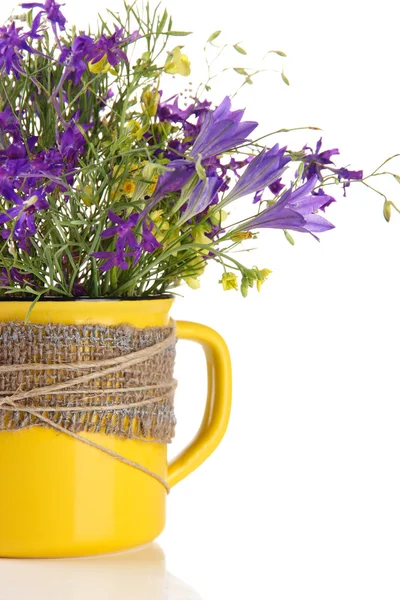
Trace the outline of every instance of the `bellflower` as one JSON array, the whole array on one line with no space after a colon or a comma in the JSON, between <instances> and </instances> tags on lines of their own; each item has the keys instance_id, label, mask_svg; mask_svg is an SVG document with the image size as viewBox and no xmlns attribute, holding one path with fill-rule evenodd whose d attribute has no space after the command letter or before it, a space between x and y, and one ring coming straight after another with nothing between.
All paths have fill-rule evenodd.
<instances>
[{"instance_id":1,"label":"bellflower","mask_svg":"<svg viewBox=\"0 0 400 600\"><path fill-rule=\"evenodd\" d=\"M258 126L258 123L250 121L241 122L245 110L231 111L231 101L227 96L216 110L207 112L197 138L192 148L191 155L196 158L200 155L204 159L221 154L230 150L245 142L250 133Z\"/></svg>"},{"instance_id":2,"label":"bellflower","mask_svg":"<svg viewBox=\"0 0 400 600\"><path fill-rule=\"evenodd\" d=\"M241 231L268 228L281 229L288 229L301 232L306 232L310 233L317 239L314 233L323 232L335 227L324 218L314 213L325 203L325 199L317 194L311 194L317 182L317 176L315 176L296 190L288 189L276 203L261 212L253 218L243 223L237 231Z\"/></svg>"},{"instance_id":3,"label":"bellflower","mask_svg":"<svg viewBox=\"0 0 400 600\"><path fill-rule=\"evenodd\" d=\"M180 221L187 221L208 208L213 202L221 185L219 178L214 176L215 177L209 177L204 180L199 181L194 188L190 196L185 209L181 217Z\"/></svg>"},{"instance_id":4,"label":"bellflower","mask_svg":"<svg viewBox=\"0 0 400 600\"><path fill-rule=\"evenodd\" d=\"M151 204L153 207L154 203L153 200L159 201L158 200L165 197L169 193L179 191L191 178L195 173L195 164L191 161L183 159L179 159L169 162L166 166L166 170L163 174L159 176L153 196Z\"/></svg>"},{"instance_id":5,"label":"bellflower","mask_svg":"<svg viewBox=\"0 0 400 600\"><path fill-rule=\"evenodd\" d=\"M325 209L337 200L335 198L325 193L323 189L319 187L318 191L313 191L312 194L315 195L319 196L321 200L321 205L319 206L319 210L321 210L325 212Z\"/></svg>"},{"instance_id":6,"label":"bellflower","mask_svg":"<svg viewBox=\"0 0 400 600\"><path fill-rule=\"evenodd\" d=\"M286 147L280 148L277 143L274 147L269 150L264 149L251 161L231 192L224 198L223 203L231 202L239 198L253 193L263 189L277 180L283 172L286 165L291 161L290 157L284 155Z\"/></svg>"}]
</instances>

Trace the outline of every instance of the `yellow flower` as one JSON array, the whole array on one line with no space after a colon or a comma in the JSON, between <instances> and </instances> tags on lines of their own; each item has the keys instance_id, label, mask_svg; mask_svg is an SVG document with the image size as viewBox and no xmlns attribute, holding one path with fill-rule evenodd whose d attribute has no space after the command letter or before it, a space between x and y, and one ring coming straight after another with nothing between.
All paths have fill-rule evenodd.
<instances>
[{"instance_id":1,"label":"yellow flower","mask_svg":"<svg viewBox=\"0 0 400 600\"><path fill-rule=\"evenodd\" d=\"M195 258L188 262L188 268L186 269L187 277L183 276L184 281L193 289L200 289L200 284L199 277L204 273L205 267L205 263L203 259Z\"/></svg>"},{"instance_id":2,"label":"yellow flower","mask_svg":"<svg viewBox=\"0 0 400 600\"><path fill-rule=\"evenodd\" d=\"M186 277L188 278L184 278L184 279L186 283L190 288L195 290L200 288L200 281L198 278L192 277Z\"/></svg>"},{"instance_id":3,"label":"yellow flower","mask_svg":"<svg viewBox=\"0 0 400 600\"><path fill-rule=\"evenodd\" d=\"M190 62L187 55L181 53L180 47L178 45L168 57L164 67L165 72L169 74L178 74L184 76L189 76L191 72Z\"/></svg>"},{"instance_id":4,"label":"yellow flower","mask_svg":"<svg viewBox=\"0 0 400 600\"><path fill-rule=\"evenodd\" d=\"M205 230L201 227L199 226L194 228L192 234L194 243L198 244L202 244L206 245L211 243L211 240L205 234Z\"/></svg>"},{"instance_id":5,"label":"yellow flower","mask_svg":"<svg viewBox=\"0 0 400 600\"><path fill-rule=\"evenodd\" d=\"M257 289L260 292L262 284L267 278L272 271L266 268L265 269L259 270L257 272L257 277L256 281Z\"/></svg>"},{"instance_id":6,"label":"yellow flower","mask_svg":"<svg viewBox=\"0 0 400 600\"><path fill-rule=\"evenodd\" d=\"M149 116L154 117L157 113L158 104L160 99L160 93L156 90L145 90L142 95L141 99L142 107L143 112Z\"/></svg>"},{"instance_id":7,"label":"yellow flower","mask_svg":"<svg viewBox=\"0 0 400 600\"><path fill-rule=\"evenodd\" d=\"M230 272L225 272L222 276L220 283L222 283L223 288L225 291L233 289L238 290L238 279L236 275L234 273Z\"/></svg>"},{"instance_id":8,"label":"yellow flower","mask_svg":"<svg viewBox=\"0 0 400 600\"><path fill-rule=\"evenodd\" d=\"M128 179L123 182L122 187L122 193L128 197L132 197L134 193L135 189L135 183L132 179Z\"/></svg>"},{"instance_id":9,"label":"yellow flower","mask_svg":"<svg viewBox=\"0 0 400 600\"><path fill-rule=\"evenodd\" d=\"M127 124L127 126L129 133L133 140L138 141L142 139L148 128L148 124L142 127L139 121L135 120L130 120Z\"/></svg>"},{"instance_id":10,"label":"yellow flower","mask_svg":"<svg viewBox=\"0 0 400 600\"><path fill-rule=\"evenodd\" d=\"M117 76L117 72L108 61L107 59L107 55L105 53L104 56L98 61L94 63L91 60L88 64L88 67L91 72L95 74L106 73L109 71L113 74Z\"/></svg>"}]
</instances>

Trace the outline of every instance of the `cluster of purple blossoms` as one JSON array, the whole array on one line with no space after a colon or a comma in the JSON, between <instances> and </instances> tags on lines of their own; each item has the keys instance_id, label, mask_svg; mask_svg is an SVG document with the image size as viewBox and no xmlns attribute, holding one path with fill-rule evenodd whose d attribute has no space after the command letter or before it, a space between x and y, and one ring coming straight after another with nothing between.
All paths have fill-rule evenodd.
<instances>
[{"instance_id":1,"label":"cluster of purple blossoms","mask_svg":"<svg viewBox=\"0 0 400 600\"><path fill-rule=\"evenodd\" d=\"M53 98L57 95L66 80L72 79L75 85L78 84L89 63L96 64L105 58L112 67L116 66L122 61L128 62L127 54L121 48L137 40L139 36L138 31L135 31L130 35L124 38L122 28L114 30L116 31L110 36L101 35L97 41L86 35L80 35L75 38L71 46L63 46L59 59L60 62L65 65L65 69L58 85L53 94Z\"/></svg>"},{"instance_id":2,"label":"cluster of purple blossoms","mask_svg":"<svg viewBox=\"0 0 400 600\"><path fill-rule=\"evenodd\" d=\"M36 52L28 42L27 39L36 39L40 37L38 31L40 24L40 14L34 20L30 31L26 32L22 32L22 28L17 28L14 21L8 27L4 26L0 27L0 75L4 72L8 75L12 72L17 79L25 72L23 66L23 56L22 52L25 51L32 54Z\"/></svg>"},{"instance_id":3,"label":"cluster of purple blossoms","mask_svg":"<svg viewBox=\"0 0 400 600\"><path fill-rule=\"evenodd\" d=\"M210 110L208 103L200 106L197 123L188 125L196 132L194 137L187 142L191 159L184 158L172 159L167 166L167 170L159 179L153 196L149 204L149 210L170 193L180 191L195 175L195 161L200 160L207 177L197 183L188 200L181 210L181 221L204 216L209 206L219 202L218 194L228 188L227 181L228 168L237 175L237 182L231 191L224 197L221 207L242 197L255 193L254 202L259 201L267 188L277 197L285 188L281 177L291 158L286 153L286 149L276 145L269 150L264 149L255 157L238 162L233 159L227 167L220 162L220 155L243 144L257 123L242 121L243 111L231 111L229 98L225 99L215 111ZM350 180L362 179L362 172L336 168L331 160L332 156L338 154L337 149L320 152L322 140L317 143L316 151L306 155L303 179L306 183L297 189L288 188L276 203L262 211L255 217L243 223L240 230L252 230L260 228L277 228L309 233L313 235L334 228L332 224L316 212L324 209L335 200L324 192L317 182L323 179L322 169L328 168L348 185ZM159 109L159 118L184 124L184 131L188 130L187 119L196 114L194 105L180 111L176 98L173 104L161 103ZM210 239L222 231L220 227L214 227Z\"/></svg>"},{"instance_id":4,"label":"cluster of purple blossoms","mask_svg":"<svg viewBox=\"0 0 400 600\"><path fill-rule=\"evenodd\" d=\"M287 229L314 234L331 229L333 225L316 212L324 209L335 200L326 194L318 183L323 181L325 170L331 171L347 187L352 180L362 179L362 172L335 168L332 157L340 153L336 149L321 151L322 140L318 142L315 151L307 147L303 148L303 186L286 189L281 177L292 159L284 147L275 146L261 150L257 156L237 160L231 156L226 164L226 153L237 151L249 142L249 137L257 126L256 122L243 120L245 110L232 110L230 98L226 97L213 111L210 102L194 102L182 110L178 104L178 96L157 104L157 118L179 126L179 135L154 152L154 157L169 160L151 196L145 198L145 208L138 213L122 212L122 208L108 211L109 226L101 233L102 245L92 256L100 261L99 269L104 272L114 268L125 270L139 261L143 254L156 252L162 247L153 232L154 225L150 217L151 211L162 201L176 202L177 195L184 188L188 190L184 205L178 207L177 227L191 220L194 229L199 222L206 222L205 235L215 243L223 231L208 215L211 205L223 207L251 194L257 204L266 189L281 198L235 229L244 232L261 228ZM50 148L37 148L37 136L28 136L21 126L24 117L7 107L0 114L0 194L5 201L0 216L0 236L26 251L31 249L30 239L37 231L38 214L49 209L53 192L61 193L68 202L68 190L74 185L78 167L86 147L85 134L94 123L81 123L79 110L65 122L60 109L63 100L68 103L65 82L77 87L89 66L92 71L101 72L129 60L123 48L138 39L138 31L127 36L121 27L109 36L103 34L98 39L82 34L75 37L69 46L62 45L58 34L65 29L66 20L61 11L62 5L53 0L23 3L22 8L39 9L29 32L24 32L13 23L8 28L0 26L0 72L19 77L24 74L23 63L24 52L36 53L29 41L41 37L41 20L45 16L51 25L57 41L62 75L50 98L58 117L55 140ZM0 271L0 285L7 286L12 280L19 285L26 283L27 277L15 268ZM84 287L77 280L71 290L74 295L86 294ZM97 100L103 108L112 93L110 89L106 96ZM145 143L158 142L146 132ZM67 259L63 268L68 275L69 264ZM232 175L236 181L230 190Z\"/></svg>"},{"instance_id":5,"label":"cluster of purple blossoms","mask_svg":"<svg viewBox=\"0 0 400 600\"><path fill-rule=\"evenodd\" d=\"M363 179L363 170L356 171L345 168L337 168L331 158L336 155L341 154L337 148L329 150L321 151L322 141L321 137L316 145L315 151L306 146L303 149L304 155L302 159L305 168L302 177L303 181L316 177L319 181L323 181L324 177L323 171L327 170L337 176L339 181L343 181L344 196L346 194L346 188L350 185L351 181L358 181ZM332 197L327 195L320 187L314 194L318 194L321 198L325 196L325 202L320 206L321 210L326 210L324 209L336 200Z\"/></svg>"},{"instance_id":6,"label":"cluster of purple blossoms","mask_svg":"<svg viewBox=\"0 0 400 600\"><path fill-rule=\"evenodd\" d=\"M91 255L104 261L100 266L100 270L106 271L116 267L122 270L125 270L130 266L126 259L132 257L132 263L136 264L144 251L150 253L161 247L161 245L152 233L153 223L145 220L140 213L134 213L125 219L119 216L112 211L109 211L108 216L113 225L105 230L100 236L104 239L113 238L116 242L116 248L112 251L98 251ZM136 230L140 221L141 227L141 240L138 241L133 230Z\"/></svg>"},{"instance_id":7,"label":"cluster of purple blossoms","mask_svg":"<svg viewBox=\"0 0 400 600\"><path fill-rule=\"evenodd\" d=\"M4 209L0 216L0 223L3 227L0 234L3 239L8 239L11 235L23 250L28 250L30 237L36 233L35 214L50 207L47 196L57 188L65 193L73 182L78 164L85 147L85 139L80 129L87 130L88 125L78 126L74 119L63 132L59 134L56 146L49 149L38 151L36 147L38 139L36 136L25 136L18 118L8 107L0 115L0 135L4 149L0 151L0 194L12 206ZM75 119L79 119L79 114L75 114Z\"/></svg>"}]
</instances>

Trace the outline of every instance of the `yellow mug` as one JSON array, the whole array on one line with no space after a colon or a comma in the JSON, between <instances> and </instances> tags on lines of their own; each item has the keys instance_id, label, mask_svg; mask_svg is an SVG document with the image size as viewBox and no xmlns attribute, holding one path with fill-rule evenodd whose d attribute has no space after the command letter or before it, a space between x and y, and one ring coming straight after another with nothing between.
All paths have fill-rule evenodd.
<instances>
[{"instance_id":1,"label":"yellow mug","mask_svg":"<svg viewBox=\"0 0 400 600\"><path fill-rule=\"evenodd\" d=\"M23 431L0 431L0 557L65 557L90 555L118 551L142 545L155 539L164 529L166 490L156 479L78 440L52 429L34 427ZM205 351L208 376L208 397L204 417L197 436L181 454L168 465L166 444L136 440L126 440L101 433L84 433L80 435L141 465L166 480L170 488L186 477L205 461L220 443L228 425L231 401L231 368L229 352L223 339L213 330L197 323L176 321L177 338L199 342ZM90 324L112 325L127 324L137 327L167 326L171 321L169 315L174 298L165 297L156 299L116 300L49 300L37 302L28 319L32 323ZM31 303L23 300L0 301L0 321L24 320Z\"/></svg>"}]
</instances>

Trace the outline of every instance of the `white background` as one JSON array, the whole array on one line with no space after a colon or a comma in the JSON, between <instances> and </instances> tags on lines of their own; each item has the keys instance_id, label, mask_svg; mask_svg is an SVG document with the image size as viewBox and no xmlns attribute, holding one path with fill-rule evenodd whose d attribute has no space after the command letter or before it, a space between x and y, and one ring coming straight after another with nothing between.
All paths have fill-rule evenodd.
<instances>
[{"instance_id":1,"label":"white background","mask_svg":"<svg viewBox=\"0 0 400 600\"><path fill-rule=\"evenodd\" d=\"M338 228L322 236L320 245L310 236L295 234L296 246L291 248L280 232L266 232L259 241L259 249L247 257L248 263L274 270L261 293L251 292L246 300L233 292L223 292L217 284L220 273L212 269L204 278L201 290L185 292L185 298L177 300L172 316L206 323L221 332L231 348L234 371L233 417L226 438L212 459L170 494L167 529L159 541L164 550L169 570L192 586L203 600L247 599L286 600L292 599L393 600L400 595L399 561L400 555L400 466L398 344L400 330L398 257L400 248L400 215L394 215L390 225L383 220L381 199L355 183L345 199L337 188L338 201L326 215ZM223 0L165 0L165 5L174 16L175 28L196 32L184 42L194 67L201 65L204 40L215 30L222 28L221 41L240 43L248 52L247 58L228 51L226 63L232 66L257 65L268 50L283 49L289 57L283 63L291 84L288 88L274 71L260 75L234 99L237 108L247 107L247 117L259 121L262 134L284 127L314 125L323 128L324 148L340 147L341 154L336 163L369 172L400 149L398 98L398 18L396 4L389 0L374 2L339 0L331 4L315 0L278 2ZM175 447L182 447L193 435L200 420L205 395L204 366L200 350L181 342L177 368L179 424ZM67 0L66 15L82 26L108 4L110 0ZM318 133L307 131L278 138L295 149L316 144ZM238 75L228 75L211 93L217 103L241 81ZM400 185L394 182L380 184L400 204ZM13 4L2 0L0 16L6 16ZM279 68L283 60L270 57L270 67ZM169 594L168 598L196 598L188 592L181 596ZM202 76L201 68L190 77L194 82ZM400 160L392 165L400 174Z\"/></svg>"}]
</instances>

